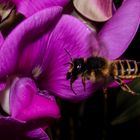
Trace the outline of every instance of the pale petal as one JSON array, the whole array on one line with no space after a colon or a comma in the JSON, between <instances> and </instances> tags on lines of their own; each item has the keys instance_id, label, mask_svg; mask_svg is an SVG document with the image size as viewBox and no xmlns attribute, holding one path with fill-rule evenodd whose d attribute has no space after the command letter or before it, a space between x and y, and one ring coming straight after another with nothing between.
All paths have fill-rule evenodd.
<instances>
[{"instance_id":1,"label":"pale petal","mask_svg":"<svg viewBox=\"0 0 140 140\"><path fill-rule=\"evenodd\" d=\"M79 12L84 16L90 19L91 20L95 21L99 21L99 22L108 20L111 16L112 18L112 0L74 0L74 2L73 2L75 7L78 11Z\"/></svg>"}]
</instances>

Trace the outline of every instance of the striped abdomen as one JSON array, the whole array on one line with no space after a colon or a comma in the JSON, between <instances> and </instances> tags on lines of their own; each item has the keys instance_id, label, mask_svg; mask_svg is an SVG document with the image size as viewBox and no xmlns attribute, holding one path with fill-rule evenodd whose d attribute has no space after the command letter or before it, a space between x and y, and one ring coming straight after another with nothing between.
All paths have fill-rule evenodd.
<instances>
[{"instance_id":1,"label":"striped abdomen","mask_svg":"<svg viewBox=\"0 0 140 140\"><path fill-rule=\"evenodd\" d=\"M132 79L138 77L140 77L140 62L136 62L135 60L117 60L113 62L114 68L114 76L117 76L122 79Z\"/></svg>"}]
</instances>

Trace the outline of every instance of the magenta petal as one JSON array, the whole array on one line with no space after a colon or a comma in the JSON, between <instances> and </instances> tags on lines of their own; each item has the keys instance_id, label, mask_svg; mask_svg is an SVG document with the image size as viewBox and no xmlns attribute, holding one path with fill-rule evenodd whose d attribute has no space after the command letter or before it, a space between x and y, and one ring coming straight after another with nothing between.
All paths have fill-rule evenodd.
<instances>
[{"instance_id":1,"label":"magenta petal","mask_svg":"<svg viewBox=\"0 0 140 140\"><path fill-rule=\"evenodd\" d=\"M45 32L49 31L51 26L56 23L59 18L60 17L62 8L58 7L52 7L54 8L49 8L41 11L35 14L26 20L24 21L7 37L0 50L0 77L1 77L10 73L13 72L15 68L18 61L18 58L23 49L25 48L27 44L31 42L34 38L36 38L44 32Z\"/></svg>"},{"instance_id":2,"label":"magenta petal","mask_svg":"<svg viewBox=\"0 0 140 140\"><path fill-rule=\"evenodd\" d=\"M47 134L46 135L46 131L45 133L41 128L37 129L36 129L32 131L29 131L26 135L31 138L33 139L40 140L50 140Z\"/></svg>"},{"instance_id":3,"label":"magenta petal","mask_svg":"<svg viewBox=\"0 0 140 140\"><path fill-rule=\"evenodd\" d=\"M112 0L74 0L74 2L73 2L76 9L84 16L90 19L90 20L97 21L105 21L109 19L112 15Z\"/></svg>"},{"instance_id":4,"label":"magenta petal","mask_svg":"<svg viewBox=\"0 0 140 140\"><path fill-rule=\"evenodd\" d=\"M22 13L24 16L28 17L41 10L49 7L58 6L62 6L62 7L66 5L69 1L70 0L13 0L13 1L17 6L17 8L18 12Z\"/></svg>"},{"instance_id":5,"label":"magenta petal","mask_svg":"<svg viewBox=\"0 0 140 140\"><path fill-rule=\"evenodd\" d=\"M46 34L33 42L27 45L26 48L25 48L20 56L18 66L18 71L23 74L23 73L28 75L32 74L32 70L40 65L41 62L43 58L44 52L47 46L47 44L49 33Z\"/></svg>"},{"instance_id":6,"label":"magenta petal","mask_svg":"<svg viewBox=\"0 0 140 140\"><path fill-rule=\"evenodd\" d=\"M11 89L10 96L10 108L12 117L19 120L25 121L34 119L47 118L59 118L60 116L59 108L56 102L50 98L44 97L46 96L39 95L38 90L35 85L35 84L31 79L27 78L24 78L20 79L16 79L13 84Z\"/></svg>"},{"instance_id":7,"label":"magenta petal","mask_svg":"<svg viewBox=\"0 0 140 140\"><path fill-rule=\"evenodd\" d=\"M12 138L14 140L34 140L32 139L41 140L49 140L49 138L47 134L40 128L34 128L34 125L31 123L27 123L21 122L12 118L8 117L2 117L1 115L0 120L0 139L3 140L10 140Z\"/></svg>"},{"instance_id":8,"label":"magenta petal","mask_svg":"<svg viewBox=\"0 0 140 140\"><path fill-rule=\"evenodd\" d=\"M4 90L5 89L7 84L6 81L7 80L2 80L1 78L0 85L0 92Z\"/></svg>"},{"instance_id":9,"label":"magenta petal","mask_svg":"<svg viewBox=\"0 0 140 140\"><path fill-rule=\"evenodd\" d=\"M0 49L4 41L4 39L1 33L0 34Z\"/></svg>"},{"instance_id":10,"label":"magenta petal","mask_svg":"<svg viewBox=\"0 0 140 140\"><path fill-rule=\"evenodd\" d=\"M99 33L98 35L102 43L107 47L108 51L108 58L113 59L115 59L121 56L126 49L127 49L135 34L139 26L140 22L140 0L128 0L123 3L123 4L117 11L113 17L108 21Z\"/></svg>"},{"instance_id":11,"label":"magenta petal","mask_svg":"<svg viewBox=\"0 0 140 140\"><path fill-rule=\"evenodd\" d=\"M84 87L83 87L81 78L75 81L74 85L73 83L73 88L76 93L76 94L71 90L70 85L70 81L66 79L66 73L67 73L70 66L71 65L65 65L66 63L71 62L71 60L69 54L65 51L68 51L73 59L75 58L84 57L82 58L87 57L92 55L91 46L97 41L93 33L88 29L89 28L77 19L71 16L65 15L60 19L60 20L50 37L48 44L48 49L47 47L46 53L43 64L45 71L44 71L42 79L45 79L39 84L42 86L43 90L44 88L57 95L63 98L75 101L84 99L91 95L92 93L96 88L90 81L86 81L86 91L84 91ZM93 52L94 50L96 48L93 48Z\"/></svg>"}]
</instances>

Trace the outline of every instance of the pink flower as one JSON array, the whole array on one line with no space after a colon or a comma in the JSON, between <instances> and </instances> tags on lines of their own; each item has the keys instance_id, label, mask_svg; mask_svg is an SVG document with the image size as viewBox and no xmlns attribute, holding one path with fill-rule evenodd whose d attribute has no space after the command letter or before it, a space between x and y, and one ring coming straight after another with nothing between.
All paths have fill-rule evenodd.
<instances>
[{"instance_id":1,"label":"pink flower","mask_svg":"<svg viewBox=\"0 0 140 140\"><path fill-rule=\"evenodd\" d=\"M56 102L54 97L47 92L49 91L45 90L39 89L37 81L33 79L32 75L29 76L26 67L24 73L21 74L18 70L18 60L20 55L20 50L25 51L23 50L29 47L28 44L32 48L35 44L30 44L32 39L34 39L42 34L48 30L47 34L49 34L50 28L53 27L60 17L62 8L60 7L55 7L46 9L32 16L19 25L6 39L1 47L0 53L4 55L0 58L3 62L0 63L1 67L1 72L4 72L0 79L0 102L2 107L4 111L8 113L6 118L4 115L0 117L0 121L2 121L0 128L4 125L2 133L0 133L1 138L5 139L9 139L10 137L15 138L21 139L22 136L26 137L42 139L43 138L46 140L49 138L45 133L42 128L48 126L50 119L58 119L60 116L60 112L59 107ZM15 129L10 130L14 123ZM6 135L7 131L9 135ZM4 69L7 68L6 72ZM8 121L8 125L6 125L7 123ZM26 39L26 43L25 40L23 40ZM9 41L10 38L10 43Z\"/></svg>"},{"instance_id":2,"label":"pink flower","mask_svg":"<svg viewBox=\"0 0 140 140\"><path fill-rule=\"evenodd\" d=\"M63 7L67 5L69 1L70 0L40 0L42 1L38 0L33 1L35 0L0 0L0 4L5 5L2 7L6 8L2 10L6 10L10 9L11 6L12 8L15 7L16 11L19 13L23 14L26 18L41 10L43 10L43 9L55 6L58 6Z\"/></svg>"},{"instance_id":3,"label":"pink flower","mask_svg":"<svg viewBox=\"0 0 140 140\"><path fill-rule=\"evenodd\" d=\"M70 62L70 57L67 52L69 52L72 58L77 58L81 57L85 58L90 56L95 50L100 50L100 56L105 57L112 60L118 58L128 47L138 28L140 21L140 0L126 0L114 15L103 27L97 35L78 19L72 16L64 14L62 16L62 8L58 6L47 8L36 13L26 19L13 30L8 36L1 47L0 52L0 86L2 93L10 95L9 101L10 103L9 108L7 112L11 115L11 119L22 121L30 121L45 118L59 118L60 114L59 109L52 95L55 95L68 100L75 101L79 101L87 98L95 91L99 88L99 84L94 84L89 81L86 82L86 88L85 92L80 77L75 82L73 86L75 93L71 90L70 83L66 78L66 74L69 68L69 65L63 65ZM100 48L99 42L104 45ZM107 49L108 56L104 51L106 49ZM96 40L96 36L100 41ZM43 126L47 124L44 122Z\"/></svg>"},{"instance_id":4,"label":"pink flower","mask_svg":"<svg viewBox=\"0 0 140 140\"><path fill-rule=\"evenodd\" d=\"M16 26L26 18L30 17L31 16L35 13L46 8L52 7L55 6L59 6L63 8L64 7L68 4L69 0L35 0L0 0L0 47L7 36Z\"/></svg>"}]
</instances>

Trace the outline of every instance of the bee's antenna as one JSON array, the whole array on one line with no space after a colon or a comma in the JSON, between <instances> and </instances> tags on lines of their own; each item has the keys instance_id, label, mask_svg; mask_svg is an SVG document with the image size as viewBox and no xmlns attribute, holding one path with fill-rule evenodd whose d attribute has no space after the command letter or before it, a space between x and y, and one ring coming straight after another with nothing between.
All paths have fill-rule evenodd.
<instances>
[{"instance_id":1,"label":"bee's antenna","mask_svg":"<svg viewBox=\"0 0 140 140\"><path fill-rule=\"evenodd\" d=\"M73 65L73 63L72 62L68 62L63 65Z\"/></svg>"},{"instance_id":2,"label":"bee's antenna","mask_svg":"<svg viewBox=\"0 0 140 140\"><path fill-rule=\"evenodd\" d=\"M70 56L71 62L73 61L73 60L69 52L64 48L64 49L69 56Z\"/></svg>"},{"instance_id":3,"label":"bee's antenna","mask_svg":"<svg viewBox=\"0 0 140 140\"><path fill-rule=\"evenodd\" d=\"M73 66L73 60L70 53L65 49L67 48L64 48L64 49L69 56L71 61L71 62L66 63L63 65L71 64L69 65ZM74 90L72 84L74 79L71 79L70 81L70 85L71 89L76 96L77 94Z\"/></svg>"}]
</instances>

